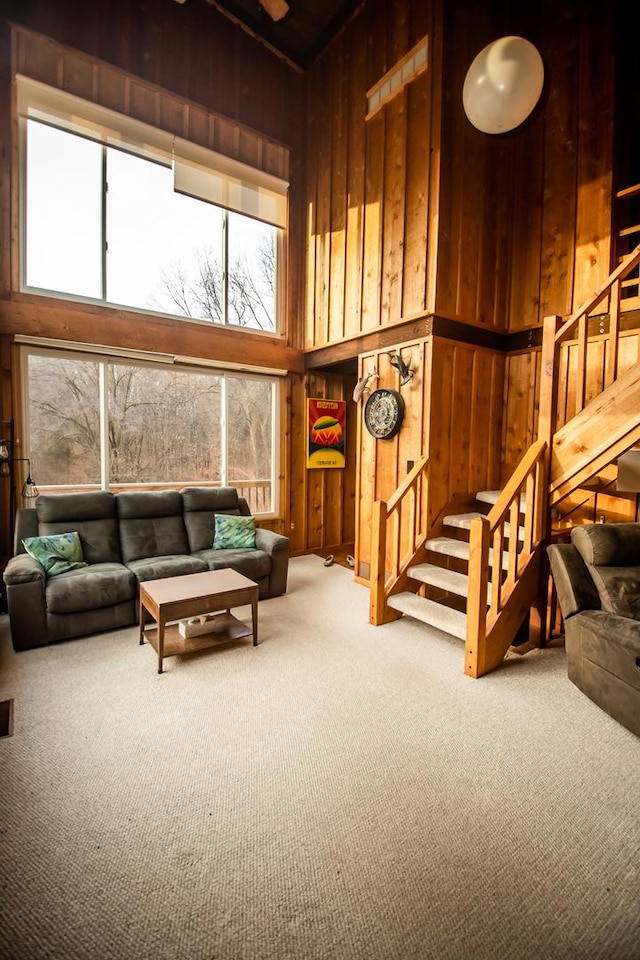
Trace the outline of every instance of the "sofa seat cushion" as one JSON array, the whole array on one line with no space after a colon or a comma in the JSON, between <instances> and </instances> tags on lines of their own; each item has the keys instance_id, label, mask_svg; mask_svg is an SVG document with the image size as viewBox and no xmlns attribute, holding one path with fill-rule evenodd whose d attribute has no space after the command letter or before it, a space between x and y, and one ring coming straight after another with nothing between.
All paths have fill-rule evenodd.
<instances>
[{"instance_id":1,"label":"sofa seat cushion","mask_svg":"<svg viewBox=\"0 0 640 960\"><path fill-rule=\"evenodd\" d=\"M46 590L46 604L48 613L62 614L77 613L116 605L134 599L136 595L137 584L134 576L124 565L113 562L106 562L68 571L47 581Z\"/></svg>"},{"instance_id":2,"label":"sofa seat cushion","mask_svg":"<svg viewBox=\"0 0 640 960\"><path fill-rule=\"evenodd\" d=\"M265 552L258 549L208 549L197 552L196 556L202 559L210 570L229 568L253 580L264 577L268 577L271 571L271 557Z\"/></svg>"},{"instance_id":3,"label":"sofa seat cushion","mask_svg":"<svg viewBox=\"0 0 640 960\"><path fill-rule=\"evenodd\" d=\"M196 573L205 572L209 569L205 560L197 556L182 554L178 555L160 556L129 561L126 566L132 571L139 582Z\"/></svg>"}]
</instances>

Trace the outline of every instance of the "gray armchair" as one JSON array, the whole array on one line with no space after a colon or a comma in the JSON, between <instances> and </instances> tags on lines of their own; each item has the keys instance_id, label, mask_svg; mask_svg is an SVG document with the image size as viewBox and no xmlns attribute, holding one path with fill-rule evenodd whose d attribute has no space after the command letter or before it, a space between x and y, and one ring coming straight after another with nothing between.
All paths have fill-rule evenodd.
<instances>
[{"instance_id":1,"label":"gray armchair","mask_svg":"<svg viewBox=\"0 0 640 960\"><path fill-rule=\"evenodd\" d=\"M640 737L640 523L635 523L586 524L572 529L571 543L550 545L547 550L564 625L568 678L590 699L625 727Z\"/></svg>"}]
</instances>

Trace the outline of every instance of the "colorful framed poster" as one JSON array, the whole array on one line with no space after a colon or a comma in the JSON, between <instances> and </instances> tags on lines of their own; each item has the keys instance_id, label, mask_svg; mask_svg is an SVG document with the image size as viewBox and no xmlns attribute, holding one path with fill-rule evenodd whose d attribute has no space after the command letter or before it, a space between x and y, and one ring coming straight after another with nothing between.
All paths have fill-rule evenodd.
<instances>
[{"instance_id":1,"label":"colorful framed poster","mask_svg":"<svg viewBox=\"0 0 640 960\"><path fill-rule=\"evenodd\" d=\"M307 398L307 468L334 468L345 467L346 401L339 401L316 398Z\"/></svg>"}]
</instances>

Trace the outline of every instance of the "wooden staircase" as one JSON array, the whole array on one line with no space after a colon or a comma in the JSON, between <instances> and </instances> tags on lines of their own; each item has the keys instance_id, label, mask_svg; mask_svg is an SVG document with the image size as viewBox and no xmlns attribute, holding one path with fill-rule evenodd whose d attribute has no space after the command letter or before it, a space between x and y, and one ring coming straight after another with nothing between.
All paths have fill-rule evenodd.
<instances>
[{"instance_id":1,"label":"wooden staircase","mask_svg":"<svg viewBox=\"0 0 640 960\"><path fill-rule=\"evenodd\" d=\"M470 551L469 539L473 520L486 516L489 508L497 503L501 490L479 491L475 495L476 509L462 513L445 514L442 521L442 536L426 539L423 549L429 561L413 564L407 568L407 575L418 591L406 590L389 596L388 604L391 608L465 641L467 628L466 603L469 593L469 578L468 571ZM489 608L491 601L491 581L494 575L494 555L490 549L486 607ZM508 568L509 554L503 550L498 576L503 580ZM525 526L520 523L517 528L519 541L524 542ZM505 525L505 535L508 540L512 534L508 521Z\"/></svg>"},{"instance_id":2,"label":"wooden staircase","mask_svg":"<svg viewBox=\"0 0 640 960\"><path fill-rule=\"evenodd\" d=\"M429 499L429 458L421 459L389 500L374 503L370 579L370 623L381 624L407 615L465 641L465 672L476 679L499 665L529 615L529 637L537 645L544 644L548 574L545 549L549 539L551 511L616 461L618 456L640 442L640 332L636 301L627 298L628 277L636 277L640 263L640 245L613 270L609 280L563 323L556 315L544 319L537 441L530 447L502 491L478 491L461 513L447 510L428 531L426 527ZM601 358L602 376L594 379L593 355ZM630 360L629 337L635 338L635 351Z\"/></svg>"}]
</instances>

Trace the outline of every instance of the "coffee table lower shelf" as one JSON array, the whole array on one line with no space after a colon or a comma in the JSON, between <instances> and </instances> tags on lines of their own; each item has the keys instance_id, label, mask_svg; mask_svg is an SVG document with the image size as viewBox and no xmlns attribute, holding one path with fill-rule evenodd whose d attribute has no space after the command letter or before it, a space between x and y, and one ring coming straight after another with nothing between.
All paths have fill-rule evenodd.
<instances>
[{"instance_id":1,"label":"coffee table lower shelf","mask_svg":"<svg viewBox=\"0 0 640 960\"><path fill-rule=\"evenodd\" d=\"M209 621L208 625L209 629L207 633L189 637L184 637L179 631L178 622L165 625L163 656L167 657L192 653L212 647L222 643L247 637L253 636L253 629L245 624L230 613L221 613ZM158 654L158 628L154 626L144 628L144 638Z\"/></svg>"}]
</instances>

